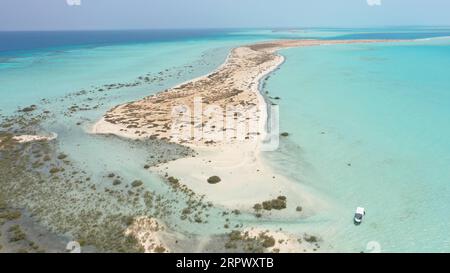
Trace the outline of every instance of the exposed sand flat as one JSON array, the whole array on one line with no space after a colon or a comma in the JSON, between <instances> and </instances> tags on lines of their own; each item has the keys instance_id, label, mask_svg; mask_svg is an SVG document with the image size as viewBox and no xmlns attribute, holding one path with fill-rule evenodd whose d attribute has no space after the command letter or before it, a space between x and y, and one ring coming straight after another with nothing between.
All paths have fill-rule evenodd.
<instances>
[{"instance_id":1,"label":"exposed sand flat","mask_svg":"<svg viewBox=\"0 0 450 273\"><path fill-rule=\"evenodd\" d=\"M262 211L262 217L277 219L290 218L297 219L314 215L317 210L331 209L330 204L313 194L307 187L276 172L267 164L262 156L262 140L266 137L267 107L264 97L259 92L259 81L283 63L284 58L275 52L280 49L292 47L363 43L393 42L393 40L320 41L316 40L284 40L239 47L232 50L224 64L214 72L141 100L117 106L109 111L104 117L93 126L92 132L99 134L111 134L135 139L151 137L179 143L193 148L199 155L192 157L186 157L150 168L162 176L168 175L176 177L196 193L205 195L206 199L218 206L252 212L255 204L282 196L287 198L287 208L280 210ZM223 119L218 119L210 112L204 110L213 105L223 108L232 107L239 109L231 115L231 123L226 122L229 115ZM289 244L281 247L280 252L299 252L305 249L290 239ZM185 113L191 112L192 116L185 119L177 119L181 113L172 109L183 104ZM222 180L218 183L212 185L206 181L212 176L218 176ZM200 97L202 101L200 112L194 105ZM184 131L189 137L180 138L179 132ZM225 112L213 112L223 117ZM300 213L295 209L299 206L303 207ZM236 130L238 126L243 126L243 131ZM276 234L272 230L269 234ZM230 131L234 134L227 135Z\"/></svg>"},{"instance_id":2,"label":"exposed sand flat","mask_svg":"<svg viewBox=\"0 0 450 273\"><path fill-rule=\"evenodd\" d=\"M15 135L17 136L11 135L0 135L0 150L4 148L4 146L12 143L25 143L37 141L50 141L57 138L57 134L53 132L51 136L35 135Z\"/></svg>"},{"instance_id":3,"label":"exposed sand flat","mask_svg":"<svg viewBox=\"0 0 450 273\"><path fill-rule=\"evenodd\" d=\"M23 135L15 136L12 138L16 141L20 143L24 143L36 141L50 141L57 138L57 134L53 132L51 136L33 135Z\"/></svg>"}]
</instances>

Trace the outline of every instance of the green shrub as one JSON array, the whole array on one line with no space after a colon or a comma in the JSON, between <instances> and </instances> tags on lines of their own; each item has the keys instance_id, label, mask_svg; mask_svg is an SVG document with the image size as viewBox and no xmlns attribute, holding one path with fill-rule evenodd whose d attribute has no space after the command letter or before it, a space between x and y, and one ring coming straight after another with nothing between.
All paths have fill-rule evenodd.
<instances>
[{"instance_id":1,"label":"green shrub","mask_svg":"<svg viewBox=\"0 0 450 273\"><path fill-rule=\"evenodd\" d=\"M23 112L31 112L37 109L37 106L36 105L33 105L26 107L20 110Z\"/></svg>"},{"instance_id":2,"label":"green shrub","mask_svg":"<svg viewBox=\"0 0 450 273\"><path fill-rule=\"evenodd\" d=\"M285 209L286 207L286 198L282 196L281 196L276 199L273 199L271 202L271 207L274 209L278 210Z\"/></svg>"},{"instance_id":3,"label":"green shrub","mask_svg":"<svg viewBox=\"0 0 450 273\"><path fill-rule=\"evenodd\" d=\"M237 230L233 230L230 234L229 232L229 237L230 241L237 241L242 239L242 237L241 232Z\"/></svg>"},{"instance_id":4,"label":"green shrub","mask_svg":"<svg viewBox=\"0 0 450 273\"><path fill-rule=\"evenodd\" d=\"M67 155L64 154L64 153L60 153L62 154L59 154L57 158L61 160L65 159L66 157L67 159Z\"/></svg>"},{"instance_id":5,"label":"green shrub","mask_svg":"<svg viewBox=\"0 0 450 273\"><path fill-rule=\"evenodd\" d=\"M5 200L3 200L1 194L0 196L0 209L6 209L7 208L7 204Z\"/></svg>"},{"instance_id":6,"label":"green shrub","mask_svg":"<svg viewBox=\"0 0 450 273\"><path fill-rule=\"evenodd\" d=\"M139 180L136 180L132 182L131 185L133 187L138 187L143 185L143 181Z\"/></svg>"},{"instance_id":7,"label":"green shrub","mask_svg":"<svg viewBox=\"0 0 450 273\"><path fill-rule=\"evenodd\" d=\"M307 242L311 243L315 243L318 242L318 238L316 236L312 235L305 234L303 237L303 239Z\"/></svg>"},{"instance_id":8,"label":"green shrub","mask_svg":"<svg viewBox=\"0 0 450 273\"><path fill-rule=\"evenodd\" d=\"M212 176L208 178L207 181L209 184L216 184L220 182L221 181L220 177L216 176Z\"/></svg>"},{"instance_id":9,"label":"green shrub","mask_svg":"<svg viewBox=\"0 0 450 273\"><path fill-rule=\"evenodd\" d=\"M284 196L278 196L277 199L270 200L262 202L262 204L255 204L253 208L258 212L259 211L262 209L266 210L270 210L269 211L273 209L278 210L285 209L287 206L287 198Z\"/></svg>"},{"instance_id":10,"label":"green shrub","mask_svg":"<svg viewBox=\"0 0 450 273\"><path fill-rule=\"evenodd\" d=\"M233 242L226 242L225 244L225 248L228 249L236 249L237 247L237 245Z\"/></svg>"},{"instance_id":11,"label":"green shrub","mask_svg":"<svg viewBox=\"0 0 450 273\"><path fill-rule=\"evenodd\" d=\"M121 180L117 179L116 178L113 182L113 185L116 186L120 184L121 184Z\"/></svg>"},{"instance_id":12,"label":"green shrub","mask_svg":"<svg viewBox=\"0 0 450 273\"><path fill-rule=\"evenodd\" d=\"M54 167L49 170L50 174L55 174L61 171L59 168L55 167Z\"/></svg>"},{"instance_id":13,"label":"green shrub","mask_svg":"<svg viewBox=\"0 0 450 273\"><path fill-rule=\"evenodd\" d=\"M253 206L254 210L258 212L259 211L263 209L262 205L258 203L259 204L256 204Z\"/></svg>"},{"instance_id":14,"label":"green shrub","mask_svg":"<svg viewBox=\"0 0 450 273\"><path fill-rule=\"evenodd\" d=\"M125 218L124 216L124 221L126 226L131 226L134 222L134 217L132 216L126 216Z\"/></svg>"},{"instance_id":15,"label":"green shrub","mask_svg":"<svg viewBox=\"0 0 450 273\"><path fill-rule=\"evenodd\" d=\"M267 210L271 210L272 208L272 202L270 201L264 201L262 204L263 209Z\"/></svg>"},{"instance_id":16,"label":"green shrub","mask_svg":"<svg viewBox=\"0 0 450 273\"><path fill-rule=\"evenodd\" d=\"M179 180L175 178L172 176L167 178L168 182L172 184L175 184L179 183Z\"/></svg>"},{"instance_id":17,"label":"green shrub","mask_svg":"<svg viewBox=\"0 0 450 273\"><path fill-rule=\"evenodd\" d=\"M267 248L275 246L275 239L271 236L264 235L262 239L263 239L263 244L262 242L263 247Z\"/></svg>"},{"instance_id":18,"label":"green shrub","mask_svg":"<svg viewBox=\"0 0 450 273\"><path fill-rule=\"evenodd\" d=\"M19 211L8 211L0 213L0 218L1 218L5 219L9 221L17 219L21 217L21 212Z\"/></svg>"},{"instance_id":19,"label":"green shrub","mask_svg":"<svg viewBox=\"0 0 450 273\"><path fill-rule=\"evenodd\" d=\"M10 237L11 236L9 240L11 242L15 242L19 241L24 240L26 239L26 235L21 229L19 225L13 225L15 226L11 226L7 231L11 233Z\"/></svg>"},{"instance_id":20,"label":"green shrub","mask_svg":"<svg viewBox=\"0 0 450 273\"><path fill-rule=\"evenodd\" d=\"M163 246L159 245L160 246L156 246L154 249L154 252L157 253L164 253L166 250Z\"/></svg>"}]
</instances>

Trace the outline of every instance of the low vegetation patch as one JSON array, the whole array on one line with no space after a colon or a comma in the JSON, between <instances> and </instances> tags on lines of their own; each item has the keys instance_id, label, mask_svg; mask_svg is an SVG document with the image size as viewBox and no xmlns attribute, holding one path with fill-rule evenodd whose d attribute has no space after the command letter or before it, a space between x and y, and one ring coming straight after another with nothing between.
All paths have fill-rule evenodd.
<instances>
[{"instance_id":1,"label":"low vegetation patch","mask_svg":"<svg viewBox=\"0 0 450 273\"><path fill-rule=\"evenodd\" d=\"M279 196L275 199L274 199L255 204L253 207L256 212L259 212L264 209L265 210L269 211L273 209L276 210L281 210L286 208L287 206L287 198L284 196Z\"/></svg>"},{"instance_id":2,"label":"low vegetation patch","mask_svg":"<svg viewBox=\"0 0 450 273\"><path fill-rule=\"evenodd\" d=\"M26 239L26 235L22 230L19 225L12 225L8 230L9 234L10 232L10 237L9 241L12 242L16 242L21 241Z\"/></svg>"},{"instance_id":3,"label":"low vegetation patch","mask_svg":"<svg viewBox=\"0 0 450 273\"><path fill-rule=\"evenodd\" d=\"M260 253L267 252L269 248L273 248L276 244L275 238L266 232L262 232L257 235L250 235L249 231L243 232L237 230L233 230L227 235L228 239L225 244L225 248L228 249L242 250L243 251L253 253Z\"/></svg>"},{"instance_id":4,"label":"low vegetation patch","mask_svg":"<svg viewBox=\"0 0 450 273\"><path fill-rule=\"evenodd\" d=\"M27 107L26 107L20 110L22 112L31 112L36 110L37 108L37 106L36 105L32 105Z\"/></svg>"},{"instance_id":5,"label":"low vegetation patch","mask_svg":"<svg viewBox=\"0 0 450 273\"><path fill-rule=\"evenodd\" d=\"M57 158L61 160L63 160L63 159L67 158L67 155L63 153L62 153L60 154L59 154Z\"/></svg>"},{"instance_id":6,"label":"low vegetation patch","mask_svg":"<svg viewBox=\"0 0 450 273\"><path fill-rule=\"evenodd\" d=\"M305 234L303 237L304 241L308 242L309 243L316 243L320 240L319 239L318 237L313 235Z\"/></svg>"},{"instance_id":7,"label":"low vegetation patch","mask_svg":"<svg viewBox=\"0 0 450 273\"><path fill-rule=\"evenodd\" d=\"M50 174L55 174L61 171L62 170L56 167L54 167L49 170Z\"/></svg>"},{"instance_id":8,"label":"low vegetation patch","mask_svg":"<svg viewBox=\"0 0 450 273\"><path fill-rule=\"evenodd\" d=\"M0 212L0 219L4 219L9 221L14 220L15 220L21 217L21 212L19 211L3 211L5 212Z\"/></svg>"},{"instance_id":9,"label":"low vegetation patch","mask_svg":"<svg viewBox=\"0 0 450 273\"><path fill-rule=\"evenodd\" d=\"M212 176L208 178L207 181L209 184L216 184L220 182L221 181L220 177L216 176Z\"/></svg>"},{"instance_id":10,"label":"low vegetation patch","mask_svg":"<svg viewBox=\"0 0 450 273\"><path fill-rule=\"evenodd\" d=\"M113 185L116 186L121 184L121 180L117 179L116 178L113 182Z\"/></svg>"},{"instance_id":11,"label":"low vegetation patch","mask_svg":"<svg viewBox=\"0 0 450 273\"><path fill-rule=\"evenodd\" d=\"M143 185L143 181L139 180L136 180L132 182L131 185L133 187L138 187Z\"/></svg>"},{"instance_id":12,"label":"low vegetation patch","mask_svg":"<svg viewBox=\"0 0 450 273\"><path fill-rule=\"evenodd\" d=\"M169 178L167 179L169 183L174 184L175 184L179 183L179 179L176 178L172 176L169 176L171 177L167 177Z\"/></svg>"}]
</instances>

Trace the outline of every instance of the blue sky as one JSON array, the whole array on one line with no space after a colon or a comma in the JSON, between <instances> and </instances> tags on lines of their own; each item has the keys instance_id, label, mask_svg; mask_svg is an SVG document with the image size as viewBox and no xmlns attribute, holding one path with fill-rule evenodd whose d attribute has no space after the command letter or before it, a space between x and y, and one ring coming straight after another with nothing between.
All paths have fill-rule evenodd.
<instances>
[{"instance_id":1,"label":"blue sky","mask_svg":"<svg viewBox=\"0 0 450 273\"><path fill-rule=\"evenodd\" d=\"M450 0L269 0L0 0L0 30L43 30L108 29L178 28L222 28L245 27L293 27L326 26L334 27L345 26L353 27L362 26L427 25L450 25ZM76 2L81 1L81 5L68 5L67 2Z\"/></svg>"}]
</instances>

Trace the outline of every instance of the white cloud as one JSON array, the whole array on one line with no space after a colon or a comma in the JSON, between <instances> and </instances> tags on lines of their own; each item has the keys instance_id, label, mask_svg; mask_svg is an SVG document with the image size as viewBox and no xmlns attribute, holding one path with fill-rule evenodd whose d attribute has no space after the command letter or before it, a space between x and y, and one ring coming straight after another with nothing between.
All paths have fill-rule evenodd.
<instances>
[{"instance_id":1,"label":"white cloud","mask_svg":"<svg viewBox=\"0 0 450 273\"><path fill-rule=\"evenodd\" d=\"M66 3L70 6L80 6L81 4L81 0L66 0Z\"/></svg>"},{"instance_id":2,"label":"white cloud","mask_svg":"<svg viewBox=\"0 0 450 273\"><path fill-rule=\"evenodd\" d=\"M367 0L367 4L370 6L381 6L382 2L381 4L381 0Z\"/></svg>"}]
</instances>

